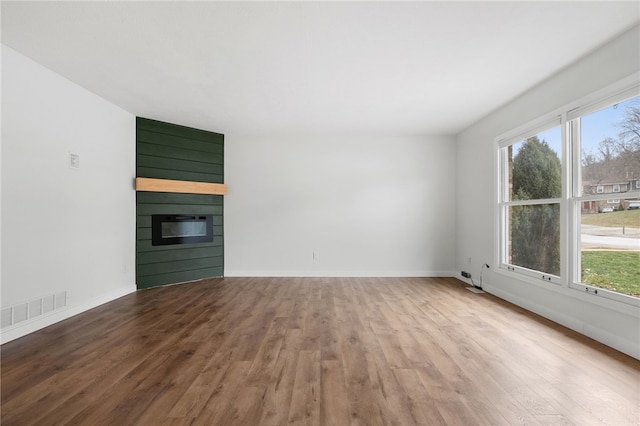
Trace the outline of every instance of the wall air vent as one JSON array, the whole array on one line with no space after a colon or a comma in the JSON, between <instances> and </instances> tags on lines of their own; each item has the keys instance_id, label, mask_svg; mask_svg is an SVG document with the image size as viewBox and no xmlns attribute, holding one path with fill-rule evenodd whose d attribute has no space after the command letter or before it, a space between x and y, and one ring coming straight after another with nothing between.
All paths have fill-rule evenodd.
<instances>
[{"instance_id":1,"label":"wall air vent","mask_svg":"<svg viewBox=\"0 0 640 426\"><path fill-rule=\"evenodd\" d=\"M22 303L2 308L0 311L0 326L2 329L16 325L25 321L39 317L44 314L63 308L67 306L67 291L63 291L55 294L51 294Z\"/></svg>"},{"instance_id":2,"label":"wall air vent","mask_svg":"<svg viewBox=\"0 0 640 426\"><path fill-rule=\"evenodd\" d=\"M0 320L1 328L9 327L12 323L12 307L2 308L0 315Z\"/></svg>"}]
</instances>

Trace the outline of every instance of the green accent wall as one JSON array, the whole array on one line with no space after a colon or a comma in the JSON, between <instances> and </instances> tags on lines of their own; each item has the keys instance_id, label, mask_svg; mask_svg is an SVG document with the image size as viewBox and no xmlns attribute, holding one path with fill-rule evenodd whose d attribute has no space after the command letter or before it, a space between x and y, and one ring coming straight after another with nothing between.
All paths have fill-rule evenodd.
<instances>
[{"instance_id":1,"label":"green accent wall","mask_svg":"<svg viewBox=\"0 0 640 426\"><path fill-rule=\"evenodd\" d=\"M136 284L140 289L224 275L223 202L223 195L188 194L138 191L137 199ZM137 117L137 149L136 176L140 177L218 183L224 183L224 135L177 125ZM213 242L159 246L153 246L151 240L151 214L213 214Z\"/></svg>"}]
</instances>

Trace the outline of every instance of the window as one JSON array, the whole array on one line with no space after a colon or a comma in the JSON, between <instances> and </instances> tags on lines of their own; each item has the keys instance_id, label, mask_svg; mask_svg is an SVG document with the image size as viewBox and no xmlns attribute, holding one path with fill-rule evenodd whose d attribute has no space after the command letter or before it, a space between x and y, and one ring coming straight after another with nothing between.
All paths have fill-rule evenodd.
<instances>
[{"instance_id":1,"label":"window","mask_svg":"<svg viewBox=\"0 0 640 426\"><path fill-rule=\"evenodd\" d=\"M577 207L578 219L575 231L574 276L572 284L576 288L620 299L619 295L640 297L640 261L640 210L624 210L625 200L638 198L638 192L628 191L625 183L625 192L621 192L621 184L611 184L612 193L620 194L620 198L606 200L608 204L613 204L617 209L612 212L603 208L607 214L591 213ZM580 147L580 162L573 177L577 188L593 180L623 181L629 176L636 176L640 171L640 97L622 97L576 111L569 115L572 138L568 141L572 147ZM593 197L576 191L571 199L579 207Z\"/></svg>"},{"instance_id":2,"label":"window","mask_svg":"<svg viewBox=\"0 0 640 426\"><path fill-rule=\"evenodd\" d=\"M640 175L640 103L639 88L636 78L627 80L604 96L592 97L577 108L567 107L529 126L508 133L497 139L500 160L498 218L500 272L516 273L535 278L540 281L572 288L591 294L640 306L640 261L640 209L629 208L640 199L640 181L629 178ZM611 199L611 192L620 198Z\"/></svg>"},{"instance_id":3,"label":"window","mask_svg":"<svg viewBox=\"0 0 640 426\"><path fill-rule=\"evenodd\" d=\"M504 178L502 209L505 230L504 253L504 261L521 272L552 281L556 280L560 273L560 200L562 193L561 130L558 118L541 131L525 134L523 138L517 137L513 143L508 143L502 151Z\"/></svg>"}]
</instances>

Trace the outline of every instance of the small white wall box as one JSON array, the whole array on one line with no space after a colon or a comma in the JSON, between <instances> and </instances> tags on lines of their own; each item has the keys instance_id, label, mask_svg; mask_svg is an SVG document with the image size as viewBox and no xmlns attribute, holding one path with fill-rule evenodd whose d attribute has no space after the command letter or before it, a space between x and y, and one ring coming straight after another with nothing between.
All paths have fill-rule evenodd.
<instances>
[{"instance_id":1,"label":"small white wall box","mask_svg":"<svg viewBox=\"0 0 640 426\"><path fill-rule=\"evenodd\" d=\"M69 153L69 168L74 169L79 169L80 165L80 158L79 154L73 153Z\"/></svg>"}]
</instances>

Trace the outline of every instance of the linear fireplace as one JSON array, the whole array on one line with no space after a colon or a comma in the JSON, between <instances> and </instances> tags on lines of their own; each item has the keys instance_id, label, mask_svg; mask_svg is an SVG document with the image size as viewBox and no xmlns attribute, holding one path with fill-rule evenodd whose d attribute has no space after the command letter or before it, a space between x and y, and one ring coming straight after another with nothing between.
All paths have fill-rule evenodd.
<instances>
[{"instance_id":1,"label":"linear fireplace","mask_svg":"<svg viewBox=\"0 0 640 426\"><path fill-rule=\"evenodd\" d=\"M152 246L163 245L181 244L213 242L213 219L212 215L152 215Z\"/></svg>"}]
</instances>

